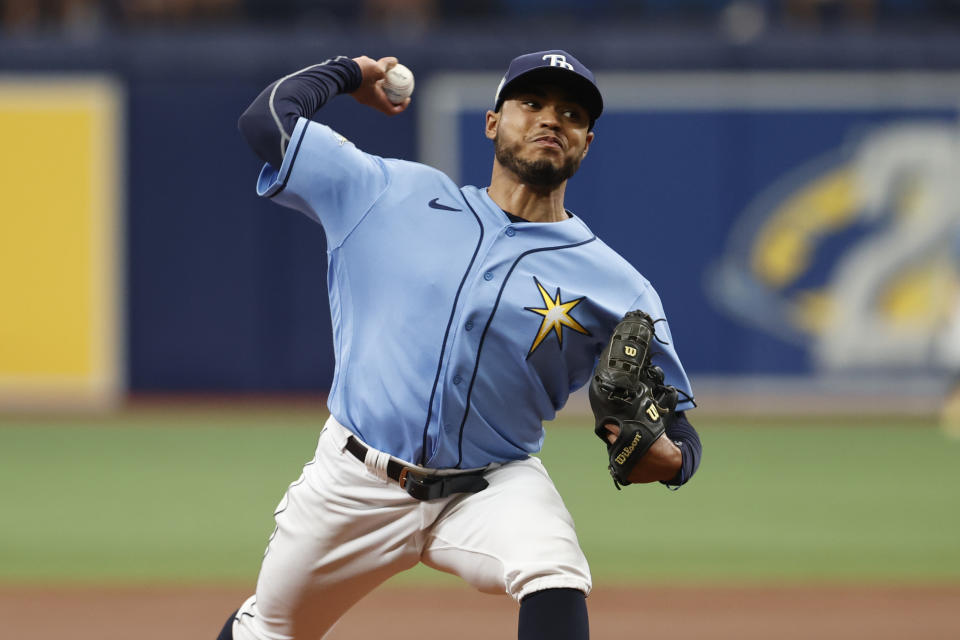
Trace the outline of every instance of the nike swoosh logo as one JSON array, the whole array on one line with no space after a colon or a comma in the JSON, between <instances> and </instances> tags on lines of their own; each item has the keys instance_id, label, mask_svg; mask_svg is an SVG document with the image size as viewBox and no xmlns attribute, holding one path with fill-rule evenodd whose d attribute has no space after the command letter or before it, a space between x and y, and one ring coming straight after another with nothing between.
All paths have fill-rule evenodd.
<instances>
[{"instance_id":1,"label":"nike swoosh logo","mask_svg":"<svg viewBox=\"0 0 960 640\"><path fill-rule=\"evenodd\" d=\"M438 202L439 198L435 198L428 202L428 206L435 209L449 211L462 211L462 209L455 208L442 204Z\"/></svg>"}]
</instances>

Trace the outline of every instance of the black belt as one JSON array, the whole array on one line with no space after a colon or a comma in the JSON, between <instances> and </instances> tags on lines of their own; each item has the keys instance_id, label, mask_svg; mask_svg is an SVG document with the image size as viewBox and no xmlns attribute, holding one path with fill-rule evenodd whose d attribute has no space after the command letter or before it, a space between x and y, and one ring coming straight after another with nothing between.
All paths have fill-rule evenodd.
<instances>
[{"instance_id":1,"label":"black belt","mask_svg":"<svg viewBox=\"0 0 960 640\"><path fill-rule=\"evenodd\" d=\"M429 475L401 463L391 458L388 462L386 470L388 477L394 480L413 497L419 500L429 500L448 496L458 493L476 493L486 488L489 484L483 477L485 470L469 471L448 475ZM346 449L361 462L365 461L368 447L351 435L346 441Z\"/></svg>"}]
</instances>

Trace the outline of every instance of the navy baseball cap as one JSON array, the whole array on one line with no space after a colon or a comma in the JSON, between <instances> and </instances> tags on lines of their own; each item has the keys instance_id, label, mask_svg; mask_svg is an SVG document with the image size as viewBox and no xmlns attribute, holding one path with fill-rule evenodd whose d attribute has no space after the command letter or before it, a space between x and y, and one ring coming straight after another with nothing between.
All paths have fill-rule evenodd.
<instances>
[{"instance_id":1,"label":"navy baseball cap","mask_svg":"<svg viewBox=\"0 0 960 640\"><path fill-rule=\"evenodd\" d=\"M518 85L521 80L544 80L566 85L572 87L577 95L581 97L583 105L587 110L591 120L591 127L602 112L603 106L602 97L592 72L570 54L562 50L550 50L521 55L512 60L498 87L495 97L494 111L500 111L507 90Z\"/></svg>"}]
</instances>

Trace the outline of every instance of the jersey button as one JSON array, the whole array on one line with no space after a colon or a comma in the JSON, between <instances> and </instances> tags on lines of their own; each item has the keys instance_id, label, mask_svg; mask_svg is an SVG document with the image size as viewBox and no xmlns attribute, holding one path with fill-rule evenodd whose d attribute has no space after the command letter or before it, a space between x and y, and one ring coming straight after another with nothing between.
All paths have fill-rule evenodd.
<instances>
[{"instance_id":1,"label":"jersey button","mask_svg":"<svg viewBox=\"0 0 960 640\"><path fill-rule=\"evenodd\" d=\"M454 385L459 385L462 381L462 379L460 375L454 375L453 380L452 378Z\"/></svg>"},{"instance_id":2,"label":"jersey button","mask_svg":"<svg viewBox=\"0 0 960 640\"><path fill-rule=\"evenodd\" d=\"M474 326L472 320L467 320L465 324L465 329L468 331L472 330L473 326Z\"/></svg>"},{"instance_id":3,"label":"jersey button","mask_svg":"<svg viewBox=\"0 0 960 640\"><path fill-rule=\"evenodd\" d=\"M516 232L514 228L510 227L508 227L505 232L505 233L508 237L512 237L515 236Z\"/></svg>"},{"instance_id":4,"label":"jersey button","mask_svg":"<svg viewBox=\"0 0 960 640\"><path fill-rule=\"evenodd\" d=\"M492 280L494 276L492 272L489 271L483 274L485 275L483 276L486 281L488 281Z\"/></svg>"}]
</instances>

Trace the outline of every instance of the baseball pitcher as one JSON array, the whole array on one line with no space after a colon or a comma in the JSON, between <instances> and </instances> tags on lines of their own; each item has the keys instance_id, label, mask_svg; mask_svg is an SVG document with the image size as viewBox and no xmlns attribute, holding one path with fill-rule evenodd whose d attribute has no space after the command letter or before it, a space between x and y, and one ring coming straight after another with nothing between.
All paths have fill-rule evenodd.
<instances>
[{"instance_id":1,"label":"baseball pitcher","mask_svg":"<svg viewBox=\"0 0 960 640\"><path fill-rule=\"evenodd\" d=\"M320 639L352 605L392 575L421 563L459 576L483 592L508 594L519 603L519 639L584 640L589 635L586 602L592 579L570 515L536 453L544 438L543 422L552 419L573 390L588 384L596 431L608 450L605 460L616 486L659 481L673 488L688 482L700 463L701 442L685 415L695 404L658 295L648 281L593 233L583 219L564 208L564 188L590 150L604 103L593 74L570 53L558 50L524 54L512 60L485 116L484 135L493 142L494 158L489 187L457 186L443 173L423 164L371 155L313 118L327 101L343 93L390 116L404 111L411 99L393 105L383 91L383 79L398 60L338 57L285 76L264 89L239 119L241 134L265 163L256 186L258 194L300 212L322 225L327 241L329 299L337 364L328 404L330 413L312 459L281 500L254 594L227 620L218 640Z\"/></svg>"}]
</instances>

